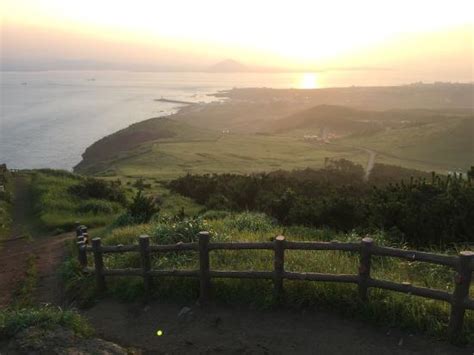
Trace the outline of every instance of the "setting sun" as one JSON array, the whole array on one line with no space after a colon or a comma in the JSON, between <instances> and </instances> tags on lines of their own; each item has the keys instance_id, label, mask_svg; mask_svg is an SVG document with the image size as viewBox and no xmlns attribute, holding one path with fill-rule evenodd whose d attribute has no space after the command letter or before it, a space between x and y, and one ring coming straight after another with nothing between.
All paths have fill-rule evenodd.
<instances>
[{"instance_id":1,"label":"setting sun","mask_svg":"<svg viewBox=\"0 0 474 355\"><path fill-rule=\"evenodd\" d=\"M301 78L299 87L303 89L314 89L318 87L317 82L317 78L316 74L312 73L304 73Z\"/></svg>"}]
</instances>

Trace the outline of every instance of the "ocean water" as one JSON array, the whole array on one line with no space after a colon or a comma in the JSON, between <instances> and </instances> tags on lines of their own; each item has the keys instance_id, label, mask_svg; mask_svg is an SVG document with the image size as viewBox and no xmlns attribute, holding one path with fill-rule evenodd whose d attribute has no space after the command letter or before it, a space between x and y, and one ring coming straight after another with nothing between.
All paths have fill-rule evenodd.
<instances>
[{"instance_id":1,"label":"ocean water","mask_svg":"<svg viewBox=\"0 0 474 355\"><path fill-rule=\"evenodd\" d=\"M98 72L80 71L44 71L42 72L0 72L1 89L0 96L0 163L5 163L12 168L51 168L70 169L80 161L81 155L88 146L99 139L131 124L153 117L173 114L180 106L176 104L160 102L154 100L161 97L172 99L199 102L208 102L216 99L209 95L220 90L241 87L301 88L358 85L384 85L402 82L401 78L385 78L383 83L378 76L376 81L367 82L367 76L363 72L345 73L318 74L278 73L245 74L241 73L160 73L105 71Z\"/></svg>"}]
</instances>

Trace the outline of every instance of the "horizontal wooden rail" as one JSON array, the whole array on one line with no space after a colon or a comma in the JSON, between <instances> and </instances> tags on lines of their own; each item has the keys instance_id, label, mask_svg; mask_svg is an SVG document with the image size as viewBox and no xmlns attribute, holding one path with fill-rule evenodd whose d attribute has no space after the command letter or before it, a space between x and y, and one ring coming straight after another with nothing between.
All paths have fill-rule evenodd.
<instances>
[{"instance_id":1,"label":"horizontal wooden rail","mask_svg":"<svg viewBox=\"0 0 474 355\"><path fill-rule=\"evenodd\" d=\"M344 274L333 274L311 273L284 272L283 276L285 279L294 280L301 280L330 282L353 283L358 283L359 279L358 275Z\"/></svg>"},{"instance_id":2,"label":"horizontal wooden rail","mask_svg":"<svg viewBox=\"0 0 474 355\"><path fill-rule=\"evenodd\" d=\"M403 283L401 284L385 280L369 279L369 287L374 287L382 289L390 290L403 293L416 295L422 297L450 302L451 300L451 294L447 292L440 290L426 288L422 287L414 286L409 283Z\"/></svg>"},{"instance_id":3,"label":"horizontal wooden rail","mask_svg":"<svg viewBox=\"0 0 474 355\"><path fill-rule=\"evenodd\" d=\"M103 253L115 253L134 252L138 252L140 249L139 245L119 245L115 246L101 246L99 250Z\"/></svg>"},{"instance_id":4,"label":"horizontal wooden rail","mask_svg":"<svg viewBox=\"0 0 474 355\"><path fill-rule=\"evenodd\" d=\"M272 279L274 275L274 273L270 271L210 271L210 276L214 278L237 278L258 279Z\"/></svg>"},{"instance_id":5,"label":"horizontal wooden rail","mask_svg":"<svg viewBox=\"0 0 474 355\"><path fill-rule=\"evenodd\" d=\"M360 247L360 243L351 243L329 242L295 242L285 241L285 249L300 250L326 250L339 251L337 250L346 251L359 251Z\"/></svg>"},{"instance_id":6,"label":"horizontal wooden rail","mask_svg":"<svg viewBox=\"0 0 474 355\"><path fill-rule=\"evenodd\" d=\"M441 255L424 252L408 250L379 246L373 246L371 253L373 255L380 256L384 256L395 257L409 260L410 261L417 261L424 262L441 265L452 267L456 266L458 262L458 257L454 256Z\"/></svg>"},{"instance_id":7,"label":"horizontal wooden rail","mask_svg":"<svg viewBox=\"0 0 474 355\"><path fill-rule=\"evenodd\" d=\"M152 278L165 276L198 278L200 285L200 303L205 304L210 300L211 278L265 279L273 280L275 301L280 302L284 297L283 280L291 280L348 283L357 284L361 301L367 301L369 288L379 288L451 303L451 314L448 329L449 336L453 341L461 335L465 310L474 310L474 300L469 298L469 288L471 283L474 260L474 252L464 251L457 256L450 256L374 245L372 238L364 238L360 243L322 242L298 242L286 241L283 236L277 236L272 242L241 242L225 243L221 242L211 243L208 231L199 233L198 242L161 245L150 245L150 237L144 235L139 237L139 245L102 246L100 238L92 238L92 247L86 246L88 239L86 226L78 226L77 234L78 258L83 271L95 274L98 290L106 289L105 276L138 276L144 278L145 292L148 295L152 286ZM415 286L409 283L400 283L384 280L372 279L371 274L371 260L373 256L394 257L412 261L448 266L456 271L455 282L455 289L452 294L445 291ZM329 274L309 272L291 272L284 269L285 250L320 250L357 252L361 258L357 274ZM209 253L214 250L270 250L274 252L274 271L250 271L211 270ZM199 270L157 270L151 268L151 253L179 252L180 251L196 251L199 256ZM124 252L136 252L140 254L141 268L109 269L104 265L103 254ZM87 253L93 251L94 268L89 268Z\"/></svg>"},{"instance_id":8,"label":"horizontal wooden rail","mask_svg":"<svg viewBox=\"0 0 474 355\"><path fill-rule=\"evenodd\" d=\"M275 245L271 242L266 242L240 243L232 242L230 243L209 243L209 250L265 250L273 250Z\"/></svg>"}]
</instances>

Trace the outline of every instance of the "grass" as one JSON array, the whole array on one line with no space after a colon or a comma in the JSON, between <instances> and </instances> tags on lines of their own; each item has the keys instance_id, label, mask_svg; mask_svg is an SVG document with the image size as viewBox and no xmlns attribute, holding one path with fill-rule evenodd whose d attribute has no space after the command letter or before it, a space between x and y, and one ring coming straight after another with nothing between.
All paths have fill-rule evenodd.
<instances>
[{"instance_id":1,"label":"grass","mask_svg":"<svg viewBox=\"0 0 474 355\"><path fill-rule=\"evenodd\" d=\"M26 260L26 268L24 273L24 277L19 284L16 289L14 293L14 297L12 307L18 309L26 308L33 306L35 302L34 297L35 291L38 283L37 258L34 254L29 254Z\"/></svg>"},{"instance_id":2,"label":"grass","mask_svg":"<svg viewBox=\"0 0 474 355\"><path fill-rule=\"evenodd\" d=\"M93 330L86 320L73 310L63 310L57 307L47 306L46 307L14 309L4 309L0 310L0 339L8 339L12 337L23 330L33 326L45 329L54 329L59 326L67 328L71 330L78 336L87 337L93 335Z\"/></svg>"},{"instance_id":3,"label":"grass","mask_svg":"<svg viewBox=\"0 0 474 355\"><path fill-rule=\"evenodd\" d=\"M437 120L419 125L390 129L373 135L358 137L350 137L340 140L340 144L351 146L360 146L369 148L381 153L377 158L378 162L401 165L411 168L444 172L448 170L459 171L465 171L472 163L472 154L474 147L472 137L472 133L474 129L474 118L452 118L444 120Z\"/></svg>"},{"instance_id":4,"label":"grass","mask_svg":"<svg viewBox=\"0 0 474 355\"><path fill-rule=\"evenodd\" d=\"M318 282L285 281L286 303L287 307L323 307L336 310L348 316L368 319L385 326L395 326L417 331L422 331L437 337L445 337L450 307L447 303L375 289L370 290L370 302L364 304L358 301L357 286ZM268 241L272 236L283 234L290 240L300 241L319 240L327 241L335 239L342 241L358 241L362 236L355 234L336 234L328 230L319 230L303 227L282 227L260 214L245 213L211 220L190 220L179 222L161 220L150 224L125 227L106 232L102 237L104 245L127 244L138 244L138 235L146 233L152 237L152 243L173 243L179 240L192 241L198 229L210 230L213 241ZM446 268L391 258L373 258L373 276L380 279L411 282L415 285L451 291L453 286L453 271ZM326 251L286 251L285 269L289 271L357 274L359 258L357 253ZM272 295L272 283L268 281L249 280L215 279L212 283L215 300L228 303L246 303L265 308L274 306ZM250 251L212 251L211 256L211 268L215 270L273 270L273 253L269 251ZM154 297L193 300L198 297L198 281L193 279L166 278L154 283ZM152 259L152 269L198 269L198 259L194 251L154 255ZM143 285L140 277L108 278L109 294L124 300L132 300L143 296ZM104 259L106 267L115 268L141 267L138 253L107 254ZM465 322L465 340L474 343L474 312L468 310ZM373 235L378 244L392 245L383 233ZM82 280L93 288L93 279ZM474 287L470 295L474 298Z\"/></svg>"},{"instance_id":5,"label":"grass","mask_svg":"<svg viewBox=\"0 0 474 355\"><path fill-rule=\"evenodd\" d=\"M347 158L364 161L365 157L364 153L356 151L343 151L326 146L315 146L304 142L302 138L282 135L228 134L217 140L167 142L156 142L150 145L147 150L140 154L129 152L129 156L109 163L108 167L113 170L115 175L137 177L150 177L167 180L189 173L193 174L216 173L248 173L310 167L318 168L323 166L325 157L336 158Z\"/></svg>"},{"instance_id":6,"label":"grass","mask_svg":"<svg viewBox=\"0 0 474 355\"><path fill-rule=\"evenodd\" d=\"M41 227L48 231L52 231L56 233L61 233L72 229L78 220L89 227L94 227L103 226L114 220L118 214L123 211L123 207L119 203L103 200L99 200L92 198L80 198L70 193L68 189L72 186L77 184L83 179L81 176L65 172L61 173L50 171L33 171L31 185L34 204L34 209L37 214Z\"/></svg>"}]
</instances>

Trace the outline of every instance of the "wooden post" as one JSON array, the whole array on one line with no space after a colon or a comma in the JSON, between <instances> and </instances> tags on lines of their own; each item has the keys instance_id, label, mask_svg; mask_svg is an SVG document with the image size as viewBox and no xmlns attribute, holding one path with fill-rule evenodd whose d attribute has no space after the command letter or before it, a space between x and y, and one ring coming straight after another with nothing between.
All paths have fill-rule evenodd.
<instances>
[{"instance_id":1,"label":"wooden post","mask_svg":"<svg viewBox=\"0 0 474 355\"><path fill-rule=\"evenodd\" d=\"M150 237L147 235L141 235L139 238L139 242L141 258L141 262L143 273L144 283L144 287L146 298L148 300L150 296L151 286L151 277L149 273L151 266L150 249L149 251Z\"/></svg>"},{"instance_id":2,"label":"wooden post","mask_svg":"<svg viewBox=\"0 0 474 355\"><path fill-rule=\"evenodd\" d=\"M78 243L77 241L78 253L78 260L82 268L88 267L87 266L88 263L87 260L86 246L84 241L79 241Z\"/></svg>"},{"instance_id":3,"label":"wooden post","mask_svg":"<svg viewBox=\"0 0 474 355\"><path fill-rule=\"evenodd\" d=\"M97 288L99 292L102 292L106 290L105 276L103 274L104 265L103 264L103 257L101 249L101 239L99 238L93 238L92 241L92 246L94 257L95 268L96 280Z\"/></svg>"},{"instance_id":4,"label":"wooden post","mask_svg":"<svg viewBox=\"0 0 474 355\"><path fill-rule=\"evenodd\" d=\"M199 249L200 271L199 275L200 279L200 304L203 305L207 304L209 302L210 286L210 276L209 245L209 241L210 237L208 232L203 231L199 233L198 237L199 239Z\"/></svg>"},{"instance_id":5,"label":"wooden post","mask_svg":"<svg viewBox=\"0 0 474 355\"><path fill-rule=\"evenodd\" d=\"M474 258L474 252L470 251L462 251L459 255L459 263L457 268L457 272L455 276L455 289L452 296L450 318L448 328L448 336L452 342L456 342L461 337L465 310L464 300L469 296L469 290L472 277L472 273L470 264Z\"/></svg>"},{"instance_id":6,"label":"wooden post","mask_svg":"<svg viewBox=\"0 0 474 355\"><path fill-rule=\"evenodd\" d=\"M368 237L364 237L361 242L360 254L359 277L359 281L358 285L359 291L359 296L362 301L367 301L367 295L368 285L370 277L371 259L371 248L373 244L373 239Z\"/></svg>"},{"instance_id":7,"label":"wooden post","mask_svg":"<svg viewBox=\"0 0 474 355\"><path fill-rule=\"evenodd\" d=\"M283 236L277 236L274 241L274 300L277 302L281 302L283 299L283 286L284 264L284 259L285 237Z\"/></svg>"}]
</instances>

